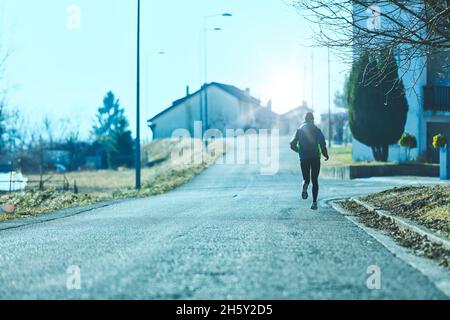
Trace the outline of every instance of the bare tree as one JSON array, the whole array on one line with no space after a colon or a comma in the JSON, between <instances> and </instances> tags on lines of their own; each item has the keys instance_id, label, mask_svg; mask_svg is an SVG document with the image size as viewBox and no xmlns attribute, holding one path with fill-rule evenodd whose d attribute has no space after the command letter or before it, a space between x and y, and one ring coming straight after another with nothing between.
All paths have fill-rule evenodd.
<instances>
[{"instance_id":1,"label":"bare tree","mask_svg":"<svg viewBox=\"0 0 450 320\"><path fill-rule=\"evenodd\" d=\"M293 0L292 4L300 14L313 24L314 41L316 45L334 48L335 53L348 60L353 60L357 52L369 52L380 55L384 52L390 51L398 57L400 69L421 72L425 70L425 65L417 58L433 56L439 65L440 72L444 75L448 73L450 65L450 0L375 0L371 1L363 0Z\"/></svg>"}]
</instances>

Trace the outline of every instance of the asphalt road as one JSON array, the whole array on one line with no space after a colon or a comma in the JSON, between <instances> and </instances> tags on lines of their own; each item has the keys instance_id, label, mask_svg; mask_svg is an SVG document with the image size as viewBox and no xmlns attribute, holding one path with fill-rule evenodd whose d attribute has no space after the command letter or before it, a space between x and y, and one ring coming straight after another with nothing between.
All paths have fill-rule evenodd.
<instances>
[{"instance_id":1,"label":"asphalt road","mask_svg":"<svg viewBox=\"0 0 450 320\"><path fill-rule=\"evenodd\" d=\"M318 212L309 210L310 201L300 200L300 176L297 157L282 147L280 157L281 165L278 174L271 176L262 176L257 165L215 165L183 187L168 194L152 198L129 201L47 222L38 221L21 227L0 231L0 299L104 299L361 299L401 299L446 298L425 276L392 254L379 243L339 213L322 205ZM387 188L391 184L381 181L358 181L354 182L321 180L321 200L359 194ZM377 265L381 272L381 290L370 290L366 284L368 266ZM67 290L68 266L78 266L80 271L81 290Z\"/></svg>"}]
</instances>

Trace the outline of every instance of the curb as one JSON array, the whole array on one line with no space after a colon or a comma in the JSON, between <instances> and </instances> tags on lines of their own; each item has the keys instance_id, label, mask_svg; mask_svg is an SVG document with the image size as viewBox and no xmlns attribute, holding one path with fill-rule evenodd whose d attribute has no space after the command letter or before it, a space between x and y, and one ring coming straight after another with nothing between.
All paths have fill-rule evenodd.
<instances>
[{"instance_id":1,"label":"curb","mask_svg":"<svg viewBox=\"0 0 450 320\"><path fill-rule=\"evenodd\" d=\"M359 165L356 163L349 165L337 165L328 167L324 166L321 171L322 177L331 179L346 180L351 180L361 178L381 177L398 176L411 176L430 177L439 178L439 166L417 164L401 164L379 165Z\"/></svg>"},{"instance_id":2,"label":"curb","mask_svg":"<svg viewBox=\"0 0 450 320\"><path fill-rule=\"evenodd\" d=\"M411 220L396 216L391 213L387 211L378 209L370 204L363 201L357 198L351 198L351 200L364 207L368 210L382 217L387 218L394 222L400 229L405 229L412 232L416 233L427 238L431 242L437 245L442 245L446 250L450 250L450 241L445 238L445 237L435 233L429 229L425 227L419 225L411 221Z\"/></svg>"},{"instance_id":3,"label":"curb","mask_svg":"<svg viewBox=\"0 0 450 320\"><path fill-rule=\"evenodd\" d=\"M394 239L389 236L384 234L361 223L357 219L357 215L347 210L334 201L331 204L334 210L343 215L346 219L354 224L378 242L395 256L417 270L431 281L436 287L440 291L450 298L450 281L447 269L437 265L435 262L426 258L415 255L409 248L403 247L396 243Z\"/></svg>"},{"instance_id":4,"label":"curb","mask_svg":"<svg viewBox=\"0 0 450 320\"><path fill-rule=\"evenodd\" d=\"M92 211L98 209L109 207L127 200L114 200L112 201L102 202L97 204L79 207L69 208L47 213L42 213L38 215L25 217L2 222L0 222L0 232L8 230L15 229L31 225L43 223L65 218Z\"/></svg>"}]
</instances>

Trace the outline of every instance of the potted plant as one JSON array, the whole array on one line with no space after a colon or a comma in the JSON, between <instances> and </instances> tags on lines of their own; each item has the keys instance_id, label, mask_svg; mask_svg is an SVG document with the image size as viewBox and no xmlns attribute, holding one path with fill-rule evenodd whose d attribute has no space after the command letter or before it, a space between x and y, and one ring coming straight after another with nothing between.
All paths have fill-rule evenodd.
<instances>
[{"instance_id":1,"label":"potted plant","mask_svg":"<svg viewBox=\"0 0 450 320\"><path fill-rule=\"evenodd\" d=\"M433 147L437 149L440 149L440 176L441 180L450 180L450 150L447 139L444 135L440 134L433 137Z\"/></svg>"},{"instance_id":2,"label":"potted plant","mask_svg":"<svg viewBox=\"0 0 450 320\"><path fill-rule=\"evenodd\" d=\"M410 150L416 148L417 148L417 140L415 136L411 134L407 133L404 133L400 139L399 142L400 146L405 147L406 149L406 162L409 162L410 160Z\"/></svg>"}]
</instances>

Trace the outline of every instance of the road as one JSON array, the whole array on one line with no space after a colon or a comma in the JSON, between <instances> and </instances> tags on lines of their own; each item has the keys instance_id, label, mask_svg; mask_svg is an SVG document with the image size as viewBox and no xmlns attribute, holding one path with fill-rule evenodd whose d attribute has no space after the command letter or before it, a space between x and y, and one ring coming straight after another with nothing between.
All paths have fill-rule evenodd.
<instances>
[{"instance_id":1,"label":"road","mask_svg":"<svg viewBox=\"0 0 450 320\"><path fill-rule=\"evenodd\" d=\"M285 148L281 148L279 173L272 176L262 176L257 165L215 165L186 185L170 193L161 196L124 202L82 213L45 222L37 221L17 228L0 231L0 299L405 299L446 298L427 277L394 255L364 231L322 202L319 211L310 211L310 201L301 200L299 194L300 176L297 157ZM335 181L321 180L321 199L340 197L385 189L391 184L381 181ZM366 284L368 266L377 265L381 272L381 290L370 290ZM81 290L67 290L68 266L77 266L80 272Z\"/></svg>"}]
</instances>

